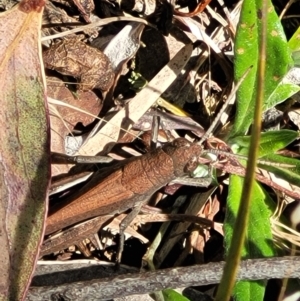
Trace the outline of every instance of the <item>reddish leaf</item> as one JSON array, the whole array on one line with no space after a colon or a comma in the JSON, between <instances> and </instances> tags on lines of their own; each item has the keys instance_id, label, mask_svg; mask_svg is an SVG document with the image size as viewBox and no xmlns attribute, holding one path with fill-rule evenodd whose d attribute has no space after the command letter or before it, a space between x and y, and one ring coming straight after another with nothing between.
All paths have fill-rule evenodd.
<instances>
[{"instance_id":1,"label":"reddish leaf","mask_svg":"<svg viewBox=\"0 0 300 301\"><path fill-rule=\"evenodd\" d=\"M2 131L0 137L0 243L1 247L0 260L0 300L22 300L26 292L36 261L40 244L42 239L44 219L46 214L46 203L49 180L49 129L46 114L45 96L40 58L39 33L42 10L44 4L43 0L28 0L22 2L11 10L0 15L0 26L1 30L0 41L0 122Z\"/></svg>"}]
</instances>

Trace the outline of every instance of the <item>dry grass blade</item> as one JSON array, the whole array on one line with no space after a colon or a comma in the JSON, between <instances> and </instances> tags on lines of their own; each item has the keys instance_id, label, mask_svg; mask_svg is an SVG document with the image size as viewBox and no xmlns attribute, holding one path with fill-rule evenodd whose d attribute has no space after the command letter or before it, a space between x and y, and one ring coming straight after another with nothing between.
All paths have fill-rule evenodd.
<instances>
[{"instance_id":1,"label":"dry grass blade","mask_svg":"<svg viewBox=\"0 0 300 301\"><path fill-rule=\"evenodd\" d=\"M106 18L100 21L96 22L73 29L62 33L41 38L41 42L53 39L60 38L76 33L86 31L84 30L90 29L101 26L104 26L113 22L129 21L133 21L145 24L146 25L151 26L151 24L142 18L130 17L120 16L122 17L118 17Z\"/></svg>"}]
</instances>

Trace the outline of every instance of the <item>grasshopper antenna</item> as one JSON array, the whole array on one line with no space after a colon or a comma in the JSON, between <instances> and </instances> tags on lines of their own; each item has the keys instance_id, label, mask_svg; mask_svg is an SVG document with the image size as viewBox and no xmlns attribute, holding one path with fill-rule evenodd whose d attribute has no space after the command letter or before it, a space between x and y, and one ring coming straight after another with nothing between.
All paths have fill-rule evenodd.
<instances>
[{"instance_id":1,"label":"grasshopper antenna","mask_svg":"<svg viewBox=\"0 0 300 301\"><path fill-rule=\"evenodd\" d=\"M234 87L232 91L227 99L223 105L221 109L211 125L201 139L197 144L202 145L204 141L206 141L215 129L221 117L232 99L234 98L237 91L244 80L252 68L254 66L250 66L243 75L238 82Z\"/></svg>"},{"instance_id":2,"label":"grasshopper antenna","mask_svg":"<svg viewBox=\"0 0 300 301\"><path fill-rule=\"evenodd\" d=\"M248 157L243 155L232 153L228 153L228 152L216 149L206 149L202 152L207 153L209 153L217 155L222 155L230 159L238 160L237 159L248 161ZM259 164L270 166L280 167L285 168L292 168L296 167L295 165L291 164L287 164L276 162L269 161L261 159L258 159L257 162Z\"/></svg>"}]
</instances>

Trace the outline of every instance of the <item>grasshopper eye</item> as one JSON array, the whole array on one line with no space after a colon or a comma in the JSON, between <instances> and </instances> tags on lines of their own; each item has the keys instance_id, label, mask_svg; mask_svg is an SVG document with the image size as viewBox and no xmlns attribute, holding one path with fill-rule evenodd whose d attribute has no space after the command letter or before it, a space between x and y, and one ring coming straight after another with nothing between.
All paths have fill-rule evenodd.
<instances>
[{"instance_id":1,"label":"grasshopper eye","mask_svg":"<svg viewBox=\"0 0 300 301\"><path fill-rule=\"evenodd\" d=\"M185 166L184 168L184 172L188 174L192 173L198 166L198 161L196 156L193 156L188 162Z\"/></svg>"}]
</instances>

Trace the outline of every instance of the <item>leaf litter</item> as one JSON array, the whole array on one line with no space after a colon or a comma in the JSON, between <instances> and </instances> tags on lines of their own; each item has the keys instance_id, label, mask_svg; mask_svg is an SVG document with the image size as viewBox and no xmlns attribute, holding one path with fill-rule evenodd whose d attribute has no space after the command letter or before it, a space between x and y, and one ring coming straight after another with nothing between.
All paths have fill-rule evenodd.
<instances>
[{"instance_id":1,"label":"leaf litter","mask_svg":"<svg viewBox=\"0 0 300 301\"><path fill-rule=\"evenodd\" d=\"M48 50L43 53L43 60L46 68L55 70L65 75L70 75L81 80L77 88L84 91L95 89L99 89L103 92L108 91L113 84L114 78L114 73L110 62L107 56L95 48L89 46L77 39L73 38L74 39L66 39L53 45Z\"/></svg>"},{"instance_id":2,"label":"leaf litter","mask_svg":"<svg viewBox=\"0 0 300 301\"><path fill-rule=\"evenodd\" d=\"M79 149L75 149L73 153L94 155L103 149L110 142L116 143L122 135L122 128L127 135L132 125L137 122L154 103L161 94L164 99L175 101L176 106L190 108L198 106L198 110L192 111L194 120L199 120L203 117L199 111L203 106L201 102L205 101L205 111L210 113L204 118L208 124L215 114L214 111L219 109L219 100L226 96L230 88L229 84L232 79L232 67L225 56L231 56L232 41L225 26L231 27L231 32L235 32L237 24L240 4L230 14L234 17L228 20L220 14L216 14L208 7L209 14L205 13L201 16L205 23L200 22L200 16L192 17L175 16L178 23L187 27L187 31L175 26L171 30L172 35L163 37L152 29L133 22L123 27L115 23L103 27L100 31L99 38L91 42L92 46L102 50L109 58L116 73L116 80L113 90L119 93L114 95L112 90L106 99L102 100L106 106L114 100L118 112L107 122L99 121L98 130L93 136L89 136ZM182 47L188 47L187 43L202 40L203 44L192 51L186 66L179 67L177 74L173 79L172 70L167 70L163 78L159 77L159 72L163 72L165 64L177 55ZM128 83L122 81L124 77L128 78L133 70L137 70L149 81L148 86L136 95L131 91ZM222 25L217 26L209 36L204 29L209 29L212 21L210 14ZM149 39L149 43L144 45L143 37L149 32L159 41ZM127 109L129 113L129 125L124 124L124 119L128 113L125 109L119 109L128 102ZM219 58L207 65L208 59L212 60L211 50ZM211 72L216 68L218 76L213 79ZM115 7L116 12L123 13L121 9ZM165 84L166 88L162 87L159 92L155 90ZM180 61L187 55L183 53L179 59ZM99 114L105 116L107 108ZM76 78L80 76L66 72ZM145 56L142 52L148 52L149 57ZM149 7L147 1L144 7ZM134 28L139 28L135 34ZM83 88L84 83L77 88ZM112 17L109 13L106 17ZM135 9L141 11L140 7ZM204 88L206 93L202 94ZM157 52L153 48L157 47ZM203 80L206 76L207 81Z\"/></svg>"}]
</instances>

